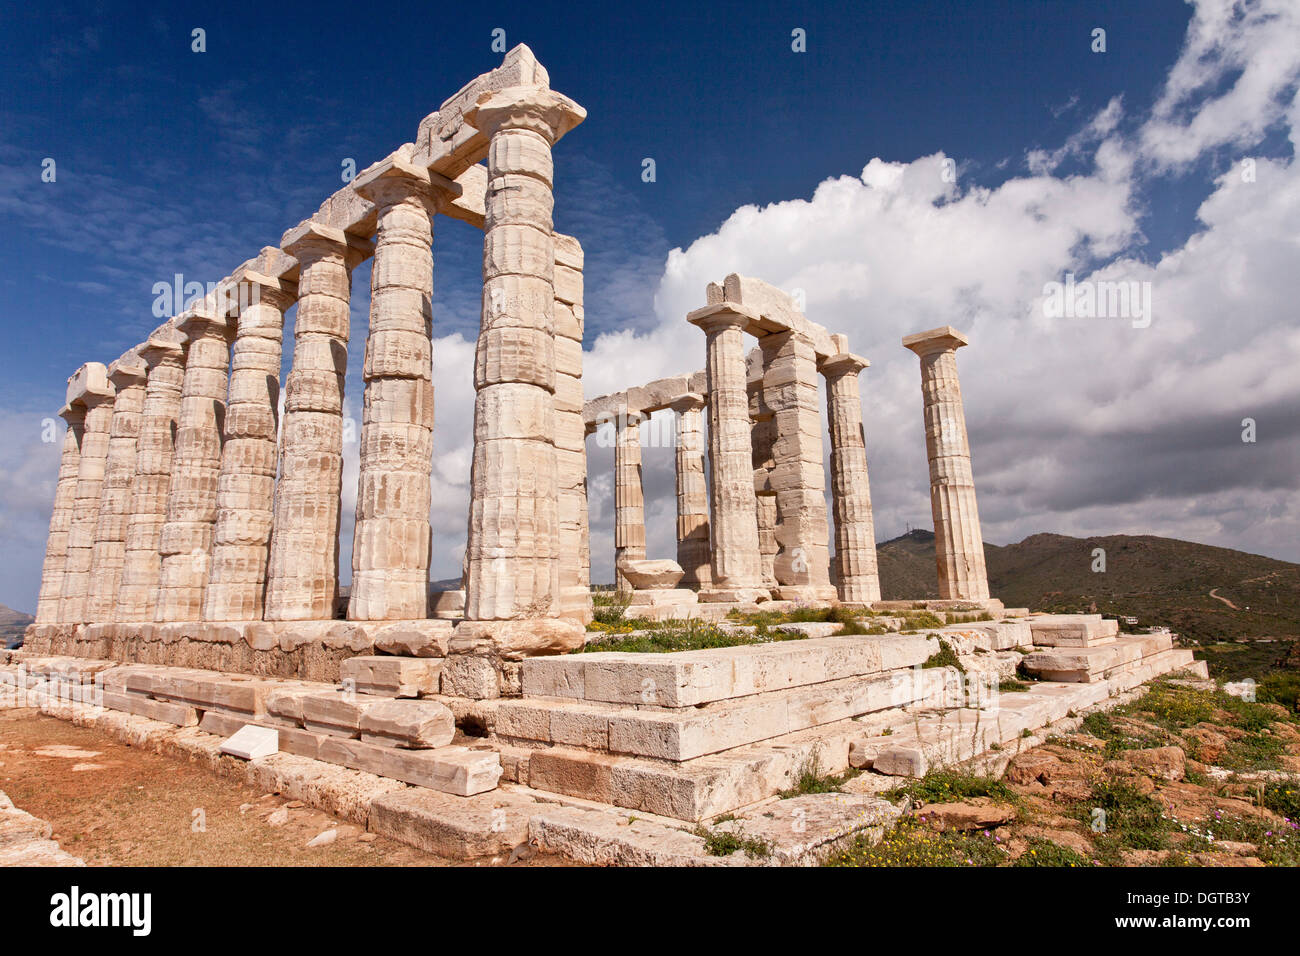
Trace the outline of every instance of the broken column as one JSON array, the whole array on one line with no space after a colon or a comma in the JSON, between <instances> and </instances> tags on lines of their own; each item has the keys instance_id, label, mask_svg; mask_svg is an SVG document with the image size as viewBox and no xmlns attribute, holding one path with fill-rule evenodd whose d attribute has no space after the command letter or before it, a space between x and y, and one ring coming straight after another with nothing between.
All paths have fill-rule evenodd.
<instances>
[{"instance_id":1,"label":"broken column","mask_svg":"<svg viewBox=\"0 0 1300 956\"><path fill-rule=\"evenodd\" d=\"M68 404L60 412L67 425L63 443L35 617L36 624L57 623L67 556L69 532L73 520L81 445L84 432L85 406Z\"/></svg>"},{"instance_id":2,"label":"broken column","mask_svg":"<svg viewBox=\"0 0 1300 956\"><path fill-rule=\"evenodd\" d=\"M681 584L690 587L707 587L711 583L708 493L705 468L702 412L705 403L703 394L689 393L673 401L669 406L676 415L675 469L677 514L677 562L685 572Z\"/></svg>"},{"instance_id":3,"label":"broken column","mask_svg":"<svg viewBox=\"0 0 1300 956\"><path fill-rule=\"evenodd\" d=\"M769 481L776 500L777 519L775 534L778 550L772 567L779 587L776 595L784 599L830 600L837 596L829 581L829 526L825 503L825 479L815 353L811 339L797 330L765 335L760 341L763 370L763 403L772 415L775 428Z\"/></svg>"},{"instance_id":4,"label":"broken column","mask_svg":"<svg viewBox=\"0 0 1300 956\"><path fill-rule=\"evenodd\" d=\"M343 401L350 322L351 271L368 251L368 245L348 237L343 230L308 220L285 234L280 247L299 261L298 302L295 321L293 362L286 384L280 450L280 476L275 491L264 617L268 620L327 620L333 618L338 586L339 541L338 536L342 477Z\"/></svg>"},{"instance_id":5,"label":"broken column","mask_svg":"<svg viewBox=\"0 0 1300 956\"><path fill-rule=\"evenodd\" d=\"M160 534L161 567L156 622L200 621L210 562L213 530L217 515L217 489L221 460L222 437L228 382L231 324L223 309L210 299L198 304L178 317L175 325L187 341L184 373L165 523Z\"/></svg>"},{"instance_id":6,"label":"broken column","mask_svg":"<svg viewBox=\"0 0 1300 956\"><path fill-rule=\"evenodd\" d=\"M93 362L82 365L69 381L68 404L83 406L85 412L72 517L69 527L67 553L62 584L58 621L67 624L85 623L86 600L94 541L109 444L115 389L108 379L106 366Z\"/></svg>"},{"instance_id":7,"label":"broken column","mask_svg":"<svg viewBox=\"0 0 1300 956\"><path fill-rule=\"evenodd\" d=\"M147 368L135 349L108 365L108 376L116 391L111 428L87 593L85 618L89 623L113 622L125 558L126 532L130 514L131 492L136 463L136 446L139 433L146 383Z\"/></svg>"},{"instance_id":8,"label":"broken column","mask_svg":"<svg viewBox=\"0 0 1300 956\"><path fill-rule=\"evenodd\" d=\"M292 261L277 249L267 249L259 260L244 264L233 275L237 310L235 339L231 352L229 391L217 492L211 567L203 604L204 621L246 621L262 619L276 471L279 390L284 314L296 298L296 283L260 270L279 260L286 268Z\"/></svg>"},{"instance_id":9,"label":"broken column","mask_svg":"<svg viewBox=\"0 0 1300 956\"><path fill-rule=\"evenodd\" d=\"M181 334L170 322L154 331L139 350L148 370L140 429L136 444L136 462L131 492L130 516L127 525L123 571L117 599L115 620L123 622L151 622L155 617L161 573L160 538L166 519L174 453L174 437L180 406L184 373L184 353Z\"/></svg>"},{"instance_id":10,"label":"broken column","mask_svg":"<svg viewBox=\"0 0 1300 956\"><path fill-rule=\"evenodd\" d=\"M832 503L834 521L836 578L840 600L847 603L870 603L881 599L859 387L859 373L869 365L866 359L844 352L824 360L820 367L826 383L826 403L829 426Z\"/></svg>"},{"instance_id":11,"label":"broken column","mask_svg":"<svg viewBox=\"0 0 1300 956\"><path fill-rule=\"evenodd\" d=\"M747 326L756 317L732 303L718 303L690 313L687 320L703 329L706 337L712 512L713 524L712 595L724 599L740 600L758 597L762 582L755 495L744 339Z\"/></svg>"},{"instance_id":12,"label":"broken column","mask_svg":"<svg viewBox=\"0 0 1300 956\"><path fill-rule=\"evenodd\" d=\"M376 246L372 268L369 329L364 361L365 388L348 618L356 620L422 619L428 616L428 581L431 542L430 505L435 392L432 379L432 220L438 208L438 191L453 185L449 181L395 157L364 173L355 183L359 194L375 203L377 218Z\"/></svg>"},{"instance_id":13,"label":"broken column","mask_svg":"<svg viewBox=\"0 0 1300 956\"><path fill-rule=\"evenodd\" d=\"M585 434L583 418L582 345L584 324L583 287L584 252L575 237L555 234L554 317L556 366L554 401L554 426L557 472L560 602L562 615L587 623L592 619L586 477L587 473Z\"/></svg>"},{"instance_id":14,"label":"broken column","mask_svg":"<svg viewBox=\"0 0 1300 956\"><path fill-rule=\"evenodd\" d=\"M989 596L986 567L971 466L969 445L955 360L956 349L969 343L966 336L947 326L904 337L901 343L920 357L920 363L940 599L987 600Z\"/></svg>"},{"instance_id":15,"label":"broken column","mask_svg":"<svg viewBox=\"0 0 1300 956\"><path fill-rule=\"evenodd\" d=\"M639 412L626 410L615 419L615 564L617 589L623 591L632 590L632 584L620 568L624 562L645 560L646 556L646 545L640 426L643 417Z\"/></svg>"},{"instance_id":16,"label":"broken column","mask_svg":"<svg viewBox=\"0 0 1300 956\"><path fill-rule=\"evenodd\" d=\"M586 116L580 106L546 87L514 87L483 95L464 119L490 138L484 245L483 315L476 353L475 439L467 558L466 623L554 618L560 611L556 450L554 442L554 392L556 386L554 304L555 244L552 225L552 144ZM462 646L518 654L568 649L582 642L581 625L547 629L548 636L508 629L464 627Z\"/></svg>"}]
</instances>

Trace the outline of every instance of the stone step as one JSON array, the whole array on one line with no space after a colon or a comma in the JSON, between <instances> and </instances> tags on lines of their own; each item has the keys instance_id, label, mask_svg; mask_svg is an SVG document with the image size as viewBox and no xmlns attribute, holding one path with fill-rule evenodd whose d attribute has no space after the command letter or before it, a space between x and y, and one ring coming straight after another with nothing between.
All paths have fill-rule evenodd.
<instances>
[{"instance_id":1,"label":"stone step","mask_svg":"<svg viewBox=\"0 0 1300 956\"><path fill-rule=\"evenodd\" d=\"M530 698L500 701L496 709L495 733L509 743L530 742L576 746L594 750L680 762L870 713L912 705L937 706L948 700L960 699L961 689L957 672L952 668L903 669L870 677L859 676L751 695L694 707L667 709L589 703L560 698Z\"/></svg>"},{"instance_id":2,"label":"stone step","mask_svg":"<svg viewBox=\"0 0 1300 956\"><path fill-rule=\"evenodd\" d=\"M525 696L564 697L595 702L674 707L687 707L799 686L873 674L920 664L940 649L936 638L928 634L869 636L838 636L662 654L607 652L531 658L523 662L523 691Z\"/></svg>"},{"instance_id":3,"label":"stone step","mask_svg":"<svg viewBox=\"0 0 1300 956\"><path fill-rule=\"evenodd\" d=\"M1104 619L1098 614L1085 614L1063 615L1041 614L1032 616L1027 619L1033 635L1033 643L1038 645L1064 647L1086 647L1110 643L1119 634L1119 621L1111 619Z\"/></svg>"},{"instance_id":4,"label":"stone step","mask_svg":"<svg viewBox=\"0 0 1300 956\"><path fill-rule=\"evenodd\" d=\"M406 749L279 726L265 721L250 720L210 710L202 718L198 729L222 736L230 736L246 725L262 726L278 731L280 751L330 763L458 796L468 796L493 790L501 777L500 757L492 750L453 746L417 750Z\"/></svg>"},{"instance_id":5,"label":"stone step","mask_svg":"<svg viewBox=\"0 0 1300 956\"><path fill-rule=\"evenodd\" d=\"M1026 670L1044 680L1064 682L1089 682L1104 679L1108 670L1131 663L1172 648L1172 638L1168 632L1143 635L1125 635L1105 644L1090 646L1060 646L1026 655L1023 664Z\"/></svg>"},{"instance_id":6,"label":"stone step","mask_svg":"<svg viewBox=\"0 0 1300 956\"><path fill-rule=\"evenodd\" d=\"M1008 650L1018 647L1027 647L1033 645L1033 636L1029 623L1024 620L1005 620L993 622L974 622L948 625L936 631L943 637L956 637L969 642L972 646L988 651L997 651Z\"/></svg>"},{"instance_id":7,"label":"stone step","mask_svg":"<svg viewBox=\"0 0 1300 956\"><path fill-rule=\"evenodd\" d=\"M573 796L675 819L697 822L759 803L792 786L800 772L815 759L819 772L832 775L848 769L849 742L891 726L902 727L911 717L903 711L884 711L855 720L841 721L728 751L677 763L638 757L603 754L559 745L534 749L528 761L528 786L534 790Z\"/></svg>"}]
</instances>

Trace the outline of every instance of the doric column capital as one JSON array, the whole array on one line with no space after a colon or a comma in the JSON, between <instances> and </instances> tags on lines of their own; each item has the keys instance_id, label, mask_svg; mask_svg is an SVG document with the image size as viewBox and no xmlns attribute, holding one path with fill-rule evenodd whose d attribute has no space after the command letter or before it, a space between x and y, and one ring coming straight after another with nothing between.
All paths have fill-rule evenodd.
<instances>
[{"instance_id":1,"label":"doric column capital","mask_svg":"<svg viewBox=\"0 0 1300 956\"><path fill-rule=\"evenodd\" d=\"M526 129L543 135L552 145L586 118L586 110L570 98L543 86L516 86L482 94L475 105L464 114L464 121L489 137L504 129Z\"/></svg>"},{"instance_id":2,"label":"doric column capital","mask_svg":"<svg viewBox=\"0 0 1300 956\"><path fill-rule=\"evenodd\" d=\"M958 348L969 344L968 338L949 325L902 337L902 345L920 356L945 351L954 351Z\"/></svg>"},{"instance_id":3,"label":"doric column capital","mask_svg":"<svg viewBox=\"0 0 1300 956\"><path fill-rule=\"evenodd\" d=\"M183 353L183 337L172 322L168 322L154 331L139 348L139 354L149 370L153 368L169 357L179 359Z\"/></svg>"},{"instance_id":4,"label":"doric column capital","mask_svg":"<svg viewBox=\"0 0 1300 956\"><path fill-rule=\"evenodd\" d=\"M849 374L856 375L870 366L868 359L849 353L842 353L828 357L821 362L819 368L825 378L829 380L837 379Z\"/></svg>"},{"instance_id":5,"label":"doric column capital","mask_svg":"<svg viewBox=\"0 0 1300 956\"><path fill-rule=\"evenodd\" d=\"M229 338L234 326L228 317L213 310L204 302L199 302L176 317L175 326L185 342L192 342L200 338L221 336Z\"/></svg>"},{"instance_id":6,"label":"doric column capital","mask_svg":"<svg viewBox=\"0 0 1300 956\"><path fill-rule=\"evenodd\" d=\"M84 405L76 404L66 404L58 413L70 427L83 422L85 418L87 409Z\"/></svg>"},{"instance_id":7,"label":"doric column capital","mask_svg":"<svg viewBox=\"0 0 1300 956\"><path fill-rule=\"evenodd\" d=\"M372 243L348 234L344 230L311 220L307 220L285 233L281 241L281 248L297 259L301 267L330 255L342 255L348 270L352 269L373 254L374 248Z\"/></svg>"},{"instance_id":8,"label":"doric column capital","mask_svg":"<svg viewBox=\"0 0 1300 956\"><path fill-rule=\"evenodd\" d=\"M109 380L106 366L98 362L91 362L83 365L69 378L65 402L69 405L79 404L91 409L102 402L114 400L116 392L115 388Z\"/></svg>"},{"instance_id":9,"label":"doric column capital","mask_svg":"<svg viewBox=\"0 0 1300 956\"><path fill-rule=\"evenodd\" d=\"M679 415L689 412L702 410L706 404L705 395L698 393L686 393L673 399L667 407Z\"/></svg>"},{"instance_id":10,"label":"doric column capital","mask_svg":"<svg viewBox=\"0 0 1300 956\"><path fill-rule=\"evenodd\" d=\"M707 335L733 328L737 328L744 331L759 319L759 312L737 303L725 302L706 306L688 313L687 321L703 329Z\"/></svg>"},{"instance_id":11,"label":"doric column capital","mask_svg":"<svg viewBox=\"0 0 1300 956\"><path fill-rule=\"evenodd\" d=\"M109 381L119 390L133 385L144 384L147 379L147 366L139 354L139 350L142 346L136 348L124 354L108 366L107 373Z\"/></svg>"},{"instance_id":12,"label":"doric column capital","mask_svg":"<svg viewBox=\"0 0 1300 956\"><path fill-rule=\"evenodd\" d=\"M462 187L457 182L424 167L409 163L397 156L392 156L360 173L353 181L353 189L358 195L374 204L379 211L413 197L423 201L431 213L441 211L443 206L456 200L462 195Z\"/></svg>"},{"instance_id":13,"label":"doric column capital","mask_svg":"<svg viewBox=\"0 0 1300 956\"><path fill-rule=\"evenodd\" d=\"M239 287L236 306L236 315L242 315L250 306L265 303L282 312L288 309L297 299L297 283L282 276L269 275L245 264L235 271L231 278Z\"/></svg>"}]
</instances>

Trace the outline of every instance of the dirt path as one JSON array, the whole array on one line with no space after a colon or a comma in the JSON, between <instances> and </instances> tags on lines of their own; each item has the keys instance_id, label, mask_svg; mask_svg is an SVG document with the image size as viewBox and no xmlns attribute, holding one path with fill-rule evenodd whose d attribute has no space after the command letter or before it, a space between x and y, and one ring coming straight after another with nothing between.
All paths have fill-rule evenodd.
<instances>
[{"instance_id":1,"label":"dirt path","mask_svg":"<svg viewBox=\"0 0 1300 956\"><path fill-rule=\"evenodd\" d=\"M1216 593L1219 588L1215 588L1208 591L1208 596L1223 603L1233 610L1239 610L1241 609L1230 600L1221 596Z\"/></svg>"},{"instance_id":2,"label":"dirt path","mask_svg":"<svg viewBox=\"0 0 1300 956\"><path fill-rule=\"evenodd\" d=\"M151 866L400 866L461 865L367 832L361 828L283 797L254 791L241 782L220 778L200 767L124 746L105 734L27 710L0 711L0 786L18 807L51 823L59 846L94 866L130 865ZM329 829L337 832L333 843L309 849L305 844ZM520 865L556 865L555 859L535 855Z\"/></svg>"}]
</instances>

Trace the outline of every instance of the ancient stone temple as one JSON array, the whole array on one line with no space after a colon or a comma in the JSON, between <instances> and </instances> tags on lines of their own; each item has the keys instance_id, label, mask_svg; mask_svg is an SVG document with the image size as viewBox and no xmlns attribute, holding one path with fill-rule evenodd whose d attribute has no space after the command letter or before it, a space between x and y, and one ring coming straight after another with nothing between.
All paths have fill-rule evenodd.
<instances>
[{"instance_id":1,"label":"ancient stone temple","mask_svg":"<svg viewBox=\"0 0 1300 956\"><path fill-rule=\"evenodd\" d=\"M902 810L877 796L882 780L979 759L1008 759L1026 740L1110 702L1154 675L1198 667L1167 631L1127 635L1099 615L1033 614L990 597L955 353L968 339L948 326L904 338L919 359L940 598L881 600L860 377L869 364L772 284L735 274L710 285L679 328L690 371L589 399L583 391L584 251L576 238L554 232L558 145L586 116L522 45L423 119L415 135L121 356L80 366L67 381L64 435L36 618L20 651L0 651L0 702L84 722L354 819L369 829L449 857L493 857L527 843L593 863L716 863L694 825L706 820L773 841L776 862L808 863L834 841L893 822ZM475 407L461 586L432 587L431 473L436 444L433 283L440 216L482 229L483 290L474 368ZM613 448L614 582L622 596L600 593L603 613L627 597L619 621L594 621L587 454ZM648 554L645 466L666 445L674 468L674 553ZM352 553L339 549L348 391L363 398ZM812 766L827 774L864 769L863 789L777 800ZM352 340L353 271L372 259L365 341ZM693 638L705 639L636 653L629 637ZM348 349L364 350L361 381L347 382ZM998 681L1028 674L1040 679L998 698Z\"/></svg>"}]
</instances>

